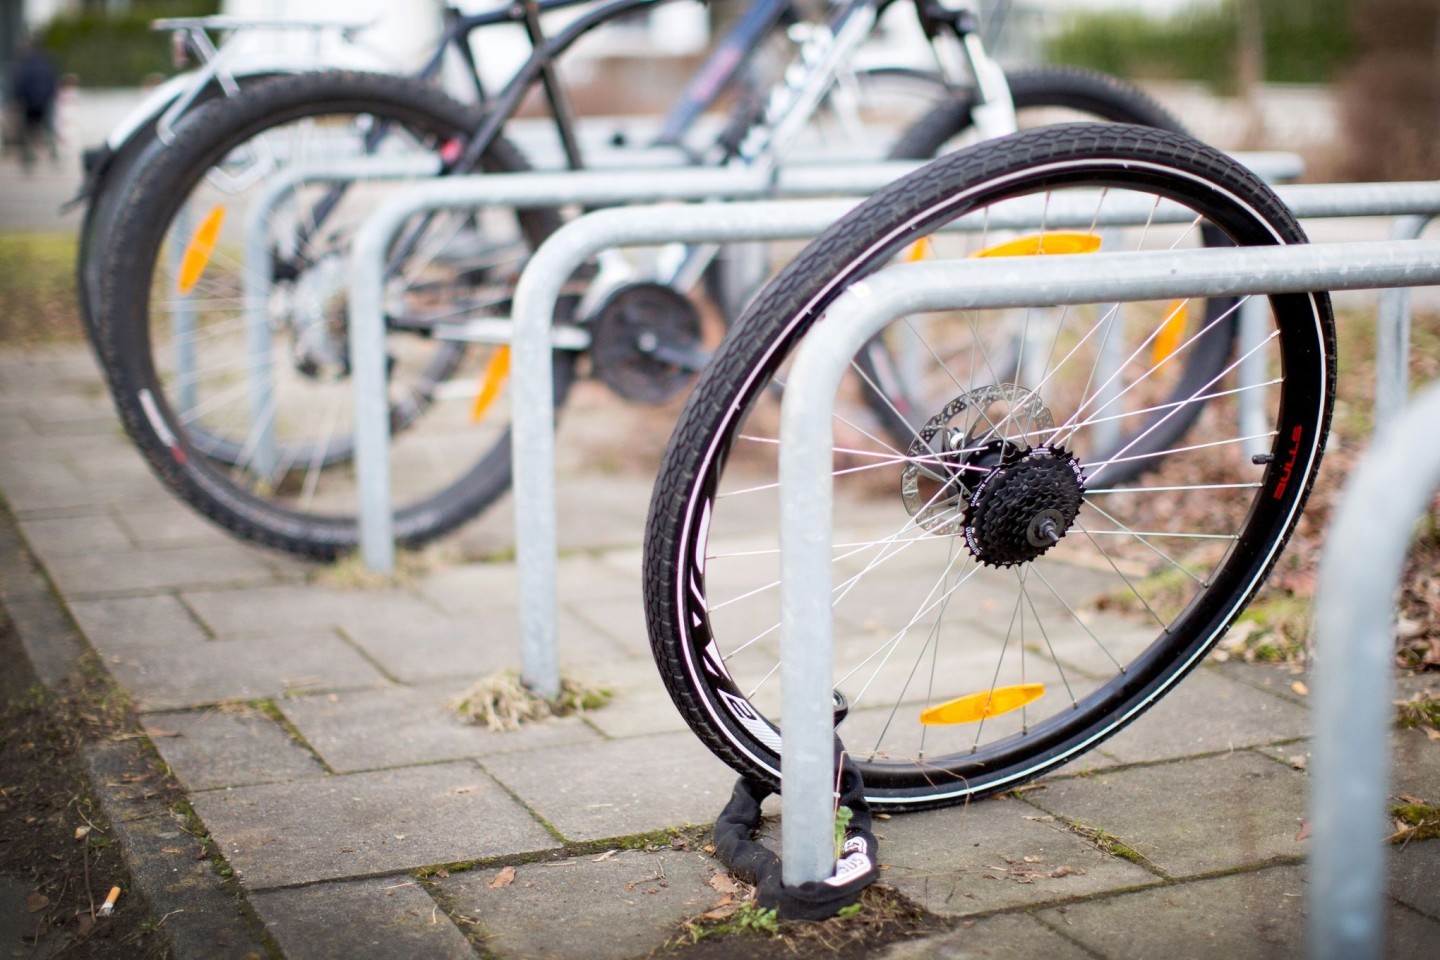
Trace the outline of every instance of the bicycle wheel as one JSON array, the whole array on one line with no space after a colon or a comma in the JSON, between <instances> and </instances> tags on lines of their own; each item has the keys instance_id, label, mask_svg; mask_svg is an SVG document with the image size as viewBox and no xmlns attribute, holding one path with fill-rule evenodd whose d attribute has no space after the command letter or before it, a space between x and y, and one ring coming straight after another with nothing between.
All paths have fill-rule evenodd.
<instances>
[{"instance_id":1,"label":"bicycle wheel","mask_svg":"<svg viewBox=\"0 0 1440 960\"><path fill-rule=\"evenodd\" d=\"M101 312L97 304L101 287L100 271L103 255L97 251L103 250L116 214L133 187L136 161L156 139L156 118L152 118L112 151L108 146L87 150L85 157L85 188L88 192L84 215L79 231L76 261L76 274L79 310L89 341L99 357L101 338L95 325ZM278 75L271 73L241 75L233 79L242 90ZM211 81L196 96L196 105L202 104L224 93L218 82ZM106 364L101 362L102 373L106 371Z\"/></svg>"},{"instance_id":2,"label":"bicycle wheel","mask_svg":"<svg viewBox=\"0 0 1440 960\"><path fill-rule=\"evenodd\" d=\"M1297 521L1323 450L1333 398L1335 334L1327 295L1269 297L1273 329L1245 359L1264 371L1258 380L1241 379L1238 362L1177 404L1162 381L1194 339L1156 360L1150 348L1179 306L1149 302L1051 308L1041 362L996 371L991 336L1010 324L1009 311L962 311L901 319L892 326L919 338L921 358L951 385L904 445L836 416L834 563L835 686L851 707L838 732L861 766L871 802L898 807L940 806L1014 787L1090 749L1134 719L1197 664L1257 590ZM664 459L646 531L646 609L653 650L666 685L689 725L716 754L749 777L779 784L777 397L797 342L847 287L924 238L944 254L993 243L994 226L1021 209L1036 225L1024 242L1055 252L1069 242L1068 224L1093 225L1123 207L1138 215L1117 249L1165 249L1208 222L1239 246L1304 242L1303 232L1271 192L1240 166L1189 138L1137 127L1085 124L1032 131L951 154L887 187L826 231L777 277L728 337L685 407ZM1205 404L1192 439L1163 452L1163 464L1134 487L1110 484L1108 471L1131 453L1096 459L1092 435L1118 405L1096 365L1097 345L1123 331L1136 386L1160 410ZM1258 438L1240 437L1233 406L1239 395L1253 395L1268 422ZM843 398L878 389L855 364ZM1267 453L1253 461L1243 446L1257 438ZM962 218L976 233L940 232Z\"/></svg>"},{"instance_id":3,"label":"bicycle wheel","mask_svg":"<svg viewBox=\"0 0 1440 960\"><path fill-rule=\"evenodd\" d=\"M479 121L477 113L418 81L384 75L334 71L277 79L201 108L180 123L174 144L149 149L123 208L117 214L103 265L102 334L121 420L157 473L174 491L225 528L258 542L313 558L332 559L357 543L358 490L350 461L353 445L346 297L350 240L369 214L400 183L441 170ZM415 218L406 228L414 241L387 280L385 305L396 536L414 546L447 532L493 502L509 485L508 314L512 286L529 250L559 223L552 211L487 210ZM327 164L361 162L410 174L337 186L307 176ZM501 141L482 160L488 172L525 169L520 155ZM491 323L490 342L466 344L449 339L459 324ZM570 380L574 354L556 352L557 401Z\"/></svg>"},{"instance_id":4,"label":"bicycle wheel","mask_svg":"<svg viewBox=\"0 0 1440 960\"><path fill-rule=\"evenodd\" d=\"M1113 77L1083 69L1045 67L1007 73L1021 130L1080 120L1136 124L1179 133L1187 132L1177 120L1145 93ZM1174 399L1187 396L1215 377L1230 360L1238 327L1232 298L1193 302L1173 318L1165 343L1195 340L1184 358L1184 375L1174 380ZM893 385L887 401L874 404L873 414L898 441L905 442L916 425L910 421L932 405L936 390L944 391L946 385L917 383L904 373L907 345L876 342L862 359L875 381ZM971 116L974 104L974 92L966 89L913 124L895 144L893 157L922 160L976 142ZM1186 434L1203 407L1190 404L1174 415L1134 421L1131 429L1122 429L1118 421L1109 425L1102 442L1106 452L1152 453L1172 447ZM1125 483L1162 462L1156 457L1129 459L1113 466L1108 482ZM1217 232L1207 229L1185 241L1192 245L1220 246L1226 242ZM1017 344L1011 343L1004 354L1012 360L1022 355Z\"/></svg>"}]
</instances>

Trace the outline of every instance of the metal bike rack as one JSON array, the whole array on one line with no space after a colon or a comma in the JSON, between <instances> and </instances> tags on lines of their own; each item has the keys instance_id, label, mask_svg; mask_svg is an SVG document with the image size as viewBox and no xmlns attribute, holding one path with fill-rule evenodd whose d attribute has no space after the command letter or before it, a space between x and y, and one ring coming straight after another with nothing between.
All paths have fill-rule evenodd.
<instances>
[{"instance_id":1,"label":"metal bike rack","mask_svg":"<svg viewBox=\"0 0 1440 960\"><path fill-rule=\"evenodd\" d=\"M1316 591L1315 737L1310 807L1311 861L1307 934L1311 956L1324 960L1375 960L1381 955L1388 823L1386 803L1390 756L1394 595L1400 582L1411 532L1440 484L1440 448L1412 441L1440 419L1440 383L1424 391L1407 411L1384 424L1346 487L1326 535Z\"/></svg>"},{"instance_id":2,"label":"metal bike rack","mask_svg":"<svg viewBox=\"0 0 1440 960\"><path fill-rule=\"evenodd\" d=\"M1149 253L1095 254L1087 257L920 263L893 266L848 288L802 341L782 401L780 440L781 660L784 791L782 798L784 883L792 885L827 877L833 868L833 785L831 569L833 416L835 395L855 353L885 325L902 316L925 311L1393 287L1440 284L1440 241L1411 240ZM1339 760L1326 760L1345 775L1347 791L1375 769L1375 740L1383 740L1384 717L1376 712ZM1383 680L1351 691L1343 668L1328 683L1336 684L1346 712L1330 711L1340 727L1354 723L1352 693L1367 693L1370 712L1388 709ZM1346 877L1311 910L1312 921L1328 925L1337 894L1353 893ZM1342 834L1351 828L1349 801L1321 798L1334 829ZM1401 496L1401 504L1385 514L1402 523L1411 504ZM1375 470L1382 486L1404 470ZM1375 635L1342 630L1356 645ZM1361 831L1354 850L1381 836ZM1388 586L1379 590L1372 612L1389 597ZM1372 754L1363 765L1350 754L1357 749ZM1395 499L1387 485L1384 492L1365 501ZM1362 526L1375 522L1373 512L1353 522ZM1399 561L1375 566L1397 572ZM1331 602L1344 606L1334 588Z\"/></svg>"},{"instance_id":3,"label":"metal bike rack","mask_svg":"<svg viewBox=\"0 0 1440 960\"><path fill-rule=\"evenodd\" d=\"M304 184L386 180L435 175L440 169L434 158L361 157L287 166L265 180L254 202L247 207L243 251L243 296L251 397L251 411L254 433L246 445L251 447L251 464L266 477L273 477L278 462L275 447L270 355L272 330L268 314L272 272L269 266L272 253L267 224L275 209ZM193 364L193 357L187 353L176 359L183 384L187 367ZM190 322L188 311L179 311L180 323ZM176 343L185 344L183 336Z\"/></svg>"},{"instance_id":4,"label":"metal bike rack","mask_svg":"<svg viewBox=\"0 0 1440 960\"><path fill-rule=\"evenodd\" d=\"M523 677L535 691L552 696L559 686L554 575L555 553L554 420L549 330L562 283L590 256L609 247L678 241L703 242L775 239L812 235L842 215L856 201L798 202L771 201L762 205L718 204L601 210L561 227L536 253L520 278L512 312L512 385L515 392L513 442ZM418 185L392 198L372 215L358 235L351 263L351 352L356 394L356 464L361 496L361 550L368 568L385 572L393 569L393 532L388 473L388 419L384 395L381 296L384 252L406 218L420 211L481 206L576 202L613 203L630 198L713 196L717 190L766 192L771 184L751 171L703 170L678 172L508 175L456 179ZM1280 194L1301 217L1400 215L1440 211L1440 183L1285 187ZM1056 227L1094 225L1093 209L1080 199L1072 203L1015 202L990 213L987 220L960 218L953 228L1025 229L1041 221ZM790 192L832 193L848 181L874 176L877 186L912 165L883 164L854 167L797 168L776 173L774 182ZM1174 221L1192 217L1182 206L1113 203L1100 225Z\"/></svg>"}]
</instances>

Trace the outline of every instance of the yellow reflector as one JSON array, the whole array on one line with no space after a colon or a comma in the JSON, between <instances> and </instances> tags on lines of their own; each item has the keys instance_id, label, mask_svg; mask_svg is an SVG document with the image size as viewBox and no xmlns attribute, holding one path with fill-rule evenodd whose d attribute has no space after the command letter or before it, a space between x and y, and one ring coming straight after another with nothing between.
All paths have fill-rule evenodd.
<instances>
[{"instance_id":1,"label":"yellow reflector","mask_svg":"<svg viewBox=\"0 0 1440 960\"><path fill-rule=\"evenodd\" d=\"M508 375L510 366L510 349L508 345L501 345L495 351L481 374L481 384L470 414L471 423L479 422L498 395Z\"/></svg>"},{"instance_id":2,"label":"yellow reflector","mask_svg":"<svg viewBox=\"0 0 1440 960\"><path fill-rule=\"evenodd\" d=\"M1101 247L1101 239L1097 235L1085 233L1050 232L1025 236L975 252L972 256L976 258L1079 254L1092 253Z\"/></svg>"},{"instance_id":3,"label":"yellow reflector","mask_svg":"<svg viewBox=\"0 0 1440 960\"><path fill-rule=\"evenodd\" d=\"M178 283L178 289L181 294L189 294L196 285L211 260L225 215L225 207L216 205L209 213L196 230L186 247L181 262Z\"/></svg>"},{"instance_id":4,"label":"yellow reflector","mask_svg":"<svg viewBox=\"0 0 1440 960\"><path fill-rule=\"evenodd\" d=\"M1168 305L1165 319L1152 344L1152 366L1158 366L1168 359L1179 348L1186 325L1187 318L1186 301L1173 301Z\"/></svg>"},{"instance_id":5,"label":"yellow reflector","mask_svg":"<svg viewBox=\"0 0 1440 960\"><path fill-rule=\"evenodd\" d=\"M924 710L919 717L923 725L950 725L975 722L1018 709L1040 698L1045 692L1044 684L1023 684L970 694Z\"/></svg>"},{"instance_id":6,"label":"yellow reflector","mask_svg":"<svg viewBox=\"0 0 1440 960\"><path fill-rule=\"evenodd\" d=\"M903 258L904 262L911 263L920 262L930 258L932 254L932 244L928 236L914 242Z\"/></svg>"}]
</instances>

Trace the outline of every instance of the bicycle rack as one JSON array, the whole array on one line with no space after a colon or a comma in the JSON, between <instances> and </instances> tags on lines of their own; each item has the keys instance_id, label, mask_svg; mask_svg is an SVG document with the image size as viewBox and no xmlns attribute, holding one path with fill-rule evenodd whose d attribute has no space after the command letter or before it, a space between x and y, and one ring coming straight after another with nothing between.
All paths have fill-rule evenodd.
<instances>
[{"instance_id":1,"label":"bicycle rack","mask_svg":"<svg viewBox=\"0 0 1440 960\"><path fill-rule=\"evenodd\" d=\"M830 541L833 501L832 461L834 396L853 356L882 326L909 313L943 310L1410 286L1440 283L1440 241L1413 240L1121 254L1015 261L923 263L893 266L848 288L801 343L782 402L780 443L782 727L785 731L782 862L787 886L823 878L832 870L832 651ZM1396 533L1424 507L1420 485L1440 477L1440 457L1432 448L1415 464L1416 449L1399 441L1407 431L1395 430L1386 460L1366 464L1346 502L1360 502L1327 550L1329 583L1344 585L1321 590L1320 624L1333 620L1320 655L1333 666L1322 695L1317 690L1316 871L1332 874L1315 888L1309 915L1315 956L1357 956L1345 946L1376 939L1386 744L1388 637L1378 613L1387 606L1405 552ZM1412 412L1418 423L1440 414L1440 397ZM1362 829L1354 829L1356 804L1361 802ZM1394 490L1401 476L1408 477L1402 492ZM1368 583L1356 583L1362 566Z\"/></svg>"},{"instance_id":2,"label":"bicycle rack","mask_svg":"<svg viewBox=\"0 0 1440 960\"><path fill-rule=\"evenodd\" d=\"M517 286L512 321L512 375L516 399L513 431L522 652L527 683L543 695L559 688L555 636L555 525L553 410L549 328L563 280L592 254L609 247L683 241L718 242L810 235L849 208L851 201L775 201L679 207L613 209L591 213L559 230L536 253ZM923 307L911 302L903 310L1065 303L1056 284L1071 283L1079 299L1207 296L1291 290L1403 287L1440 281L1440 242L1409 240L1380 243L1314 245L1258 251L1199 250L1180 254L1098 254L1061 271L1054 257L1042 264L919 264L906 267L905 294L928 266L935 305ZM727 170L676 173L530 174L457 179L416 186L391 200L368 220L352 252L352 366L356 375L357 465L362 485L362 550L373 569L393 566L386 457L388 428L383 399L383 319L379 310L384 248L407 217L426 210L499 205L594 203L700 195L713 198L723 188L763 190ZM782 707L791 787L783 801L792 829L785 832L785 882L790 885L824 877L830 871L831 735L828 643L799 650L782 640L785 662L782 682L792 693ZM1440 211L1440 183L1316 186L1280 187L1281 196L1301 218L1426 215ZM782 561L782 579L824 612L828 640L828 560L824 555L825 588L818 590L794 569L812 570L799 555ZM823 518L817 519L815 490L803 515L784 509L781 530L829 528L829 480L825 482ZM832 193L844 179L844 168L824 168L806 188ZM1037 212L1019 204L1013 224L990 217L990 228L1034 226ZM797 592L790 589L783 636L794 636L793 624L822 622L793 613ZM1130 211L1128 223L1171 214L1147 208ZM1046 224L1066 226L1066 211L1050 205ZM1079 225L1093 224L1092 215L1076 210L1069 217ZM861 286L871 295L886 272ZM829 442L825 442L823 476L829 478ZM829 426L831 392L820 420ZM851 292L839 302L853 304L859 294ZM1105 225L1128 222L1108 216ZM807 655L799 668L789 661Z\"/></svg>"},{"instance_id":3,"label":"bicycle rack","mask_svg":"<svg viewBox=\"0 0 1440 960\"><path fill-rule=\"evenodd\" d=\"M1410 533L1440 485L1440 449L1410 440L1440 419L1440 382L1428 387L1402 415L1385 424L1348 484L1327 532L1316 591L1315 744L1310 807L1312 843L1308 931L1311 956L1324 960L1380 957L1385 877L1386 800L1390 749L1394 597L1401 578Z\"/></svg>"}]
</instances>

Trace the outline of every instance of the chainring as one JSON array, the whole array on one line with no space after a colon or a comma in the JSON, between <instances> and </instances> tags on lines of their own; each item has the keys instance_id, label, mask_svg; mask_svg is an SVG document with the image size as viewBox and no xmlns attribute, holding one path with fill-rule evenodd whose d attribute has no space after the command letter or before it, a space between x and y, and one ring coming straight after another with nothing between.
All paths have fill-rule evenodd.
<instances>
[{"instance_id":1,"label":"chainring","mask_svg":"<svg viewBox=\"0 0 1440 960\"><path fill-rule=\"evenodd\" d=\"M694 368L665 360L666 351L677 354L694 353L702 342L701 318L693 303L675 289L659 283L639 282L623 285L612 292L590 318L591 336L590 356L594 375L623 398L641 404L660 404L687 387L697 374Z\"/></svg>"}]
</instances>

